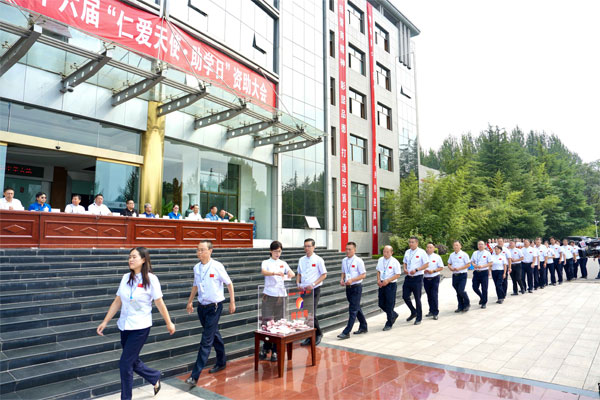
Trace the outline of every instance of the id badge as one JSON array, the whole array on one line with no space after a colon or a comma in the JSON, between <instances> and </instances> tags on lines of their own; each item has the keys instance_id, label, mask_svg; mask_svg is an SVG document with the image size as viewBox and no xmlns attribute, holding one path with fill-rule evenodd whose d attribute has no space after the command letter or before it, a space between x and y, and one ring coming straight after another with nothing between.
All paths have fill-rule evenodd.
<instances>
[{"instance_id":1,"label":"id badge","mask_svg":"<svg viewBox=\"0 0 600 400\"><path fill-rule=\"evenodd\" d=\"M140 311L142 307L135 299L131 299L130 302L130 306L136 311Z\"/></svg>"},{"instance_id":2,"label":"id badge","mask_svg":"<svg viewBox=\"0 0 600 400\"><path fill-rule=\"evenodd\" d=\"M204 293L204 288L202 283L200 283L200 285L198 287L200 293Z\"/></svg>"}]
</instances>

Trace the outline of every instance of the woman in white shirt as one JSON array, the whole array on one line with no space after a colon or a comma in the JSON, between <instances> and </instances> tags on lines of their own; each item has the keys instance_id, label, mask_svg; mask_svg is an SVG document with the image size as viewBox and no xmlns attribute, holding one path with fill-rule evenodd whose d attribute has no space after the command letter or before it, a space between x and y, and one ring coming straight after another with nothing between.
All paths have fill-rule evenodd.
<instances>
[{"instance_id":1,"label":"woman in white shirt","mask_svg":"<svg viewBox=\"0 0 600 400\"><path fill-rule=\"evenodd\" d=\"M149 251L143 247L138 247L131 250L129 256L129 266L130 272L125 274L122 279L114 301L111 305L104 320L97 328L97 333L102 336L105 328L116 312L120 310L120 315L117 325L120 332L121 342L123 350L119 363L121 379L121 399L132 399L133 375L134 371L154 386L155 396L161 388L160 379L161 372L146 366L139 357L140 352L148 336L152 322L152 301L154 301L166 324L166 328L171 335L175 333L175 325L171 322L169 314L163 299L159 279L152 273Z\"/></svg>"},{"instance_id":2,"label":"woman in white shirt","mask_svg":"<svg viewBox=\"0 0 600 400\"><path fill-rule=\"evenodd\" d=\"M296 276L286 262L280 259L282 252L282 244L278 241L273 241L270 246L271 257L263 261L261 267L261 272L265 279L261 308L261 324L265 325L270 321L277 321L283 318L283 315L287 293L284 282L284 277L290 279ZM277 362L277 356L276 350L271 342L264 342L263 347L259 354L259 358L264 361L267 357L267 353L271 350L271 356L270 361Z\"/></svg>"},{"instance_id":3,"label":"woman in white shirt","mask_svg":"<svg viewBox=\"0 0 600 400\"><path fill-rule=\"evenodd\" d=\"M494 282L498 300L496 303L502 304L505 298L506 294L503 287L503 280L506 279L507 273L508 261L505 254L503 254L503 250L501 246L494 247L494 253L491 260L492 264L492 277Z\"/></svg>"}]
</instances>

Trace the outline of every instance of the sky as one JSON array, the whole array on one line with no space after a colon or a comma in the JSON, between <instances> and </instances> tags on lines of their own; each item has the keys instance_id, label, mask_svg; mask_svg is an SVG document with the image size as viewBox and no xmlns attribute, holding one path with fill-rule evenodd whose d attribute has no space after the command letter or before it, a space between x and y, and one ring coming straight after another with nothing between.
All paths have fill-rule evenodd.
<instances>
[{"instance_id":1,"label":"sky","mask_svg":"<svg viewBox=\"0 0 600 400\"><path fill-rule=\"evenodd\" d=\"M557 135L571 151L576 152L585 163L600 159L600 21L600 0L392 0L398 9L420 29L421 33L413 39L416 46L417 96L418 105L420 144L423 149L438 148L446 137L469 132L476 134L487 128L488 124L511 130L518 125L523 131L535 130Z\"/></svg>"}]
</instances>

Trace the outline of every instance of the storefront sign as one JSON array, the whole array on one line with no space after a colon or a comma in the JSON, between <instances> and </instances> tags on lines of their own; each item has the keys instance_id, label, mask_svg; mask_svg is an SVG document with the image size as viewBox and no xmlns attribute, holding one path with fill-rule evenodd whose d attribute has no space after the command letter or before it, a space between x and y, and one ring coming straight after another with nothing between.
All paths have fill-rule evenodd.
<instances>
[{"instance_id":1,"label":"storefront sign","mask_svg":"<svg viewBox=\"0 0 600 400\"><path fill-rule=\"evenodd\" d=\"M372 133L371 144L372 150L371 154L372 176L372 197L372 254L379 254L378 243L378 198L377 169L378 165L377 160L376 120L375 88L374 73L374 41L373 20L372 5L367 1L368 40L370 73L370 86L371 108L371 117Z\"/></svg>"},{"instance_id":2,"label":"storefront sign","mask_svg":"<svg viewBox=\"0 0 600 400\"><path fill-rule=\"evenodd\" d=\"M76 28L103 39L117 44L139 53L164 61L203 80L207 80L216 85L227 89L227 85L243 97L259 101L273 107L276 107L275 85L259 74L242 65L226 55L194 38L166 20L146 11L141 10L115 0L8 0L8 2Z\"/></svg>"},{"instance_id":3,"label":"storefront sign","mask_svg":"<svg viewBox=\"0 0 600 400\"><path fill-rule=\"evenodd\" d=\"M349 215L350 209L348 195L348 187L350 184L348 181L348 158L347 145L348 141L347 126L347 105L346 68L345 5L345 0L338 1L338 45L339 75L338 96L340 133L339 137L340 147L340 187L341 205L340 209L341 213L341 250L344 251L348 240L349 222Z\"/></svg>"}]
</instances>

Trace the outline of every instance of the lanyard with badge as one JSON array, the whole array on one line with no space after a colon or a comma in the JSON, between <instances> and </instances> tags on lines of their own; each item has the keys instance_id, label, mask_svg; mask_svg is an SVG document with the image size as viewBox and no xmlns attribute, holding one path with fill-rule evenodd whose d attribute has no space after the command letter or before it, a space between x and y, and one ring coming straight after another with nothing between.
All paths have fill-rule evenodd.
<instances>
[{"instance_id":1,"label":"lanyard with badge","mask_svg":"<svg viewBox=\"0 0 600 400\"><path fill-rule=\"evenodd\" d=\"M415 250L413 250L411 248L410 253L409 260L408 267L409 265L409 270L412 270L412 264L416 256L417 252L416 248Z\"/></svg>"},{"instance_id":2,"label":"lanyard with badge","mask_svg":"<svg viewBox=\"0 0 600 400\"><path fill-rule=\"evenodd\" d=\"M206 276L210 270L210 268L212 264L212 258L211 261L207 264L206 269L206 270L202 276L201 274L201 277L198 288L201 295L205 294L204 293L204 289L203 282ZM204 264L200 264L203 266L204 266ZM203 296L201 296L202 299Z\"/></svg>"},{"instance_id":3,"label":"lanyard with badge","mask_svg":"<svg viewBox=\"0 0 600 400\"><path fill-rule=\"evenodd\" d=\"M350 274L351 276L351 267L354 261L355 256L354 258L353 256L351 260L349 260L350 259L346 258L346 267L347 273L345 270L345 280L347 281L351 279ZM348 261L352 261L350 262Z\"/></svg>"},{"instance_id":4,"label":"lanyard with badge","mask_svg":"<svg viewBox=\"0 0 600 400\"><path fill-rule=\"evenodd\" d=\"M140 303L134 299L133 298L133 294L134 294L137 287L143 287L143 284L141 283L138 284L136 279L130 289L130 299L129 297L130 302L130 306L136 311L140 311L142 307Z\"/></svg>"},{"instance_id":5,"label":"lanyard with badge","mask_svg":"<svg viewBox=\"0 0 600 400\"><path fill-rule=\"evenodd\" d=\"M383 258L384 261L382 262L383 266L383 272L381 274L381 280L384 280L385 278L386 272L392 260L392 257L391 256L386 266L385 262L385 258Z\"/></svg>"}]
</instances>

